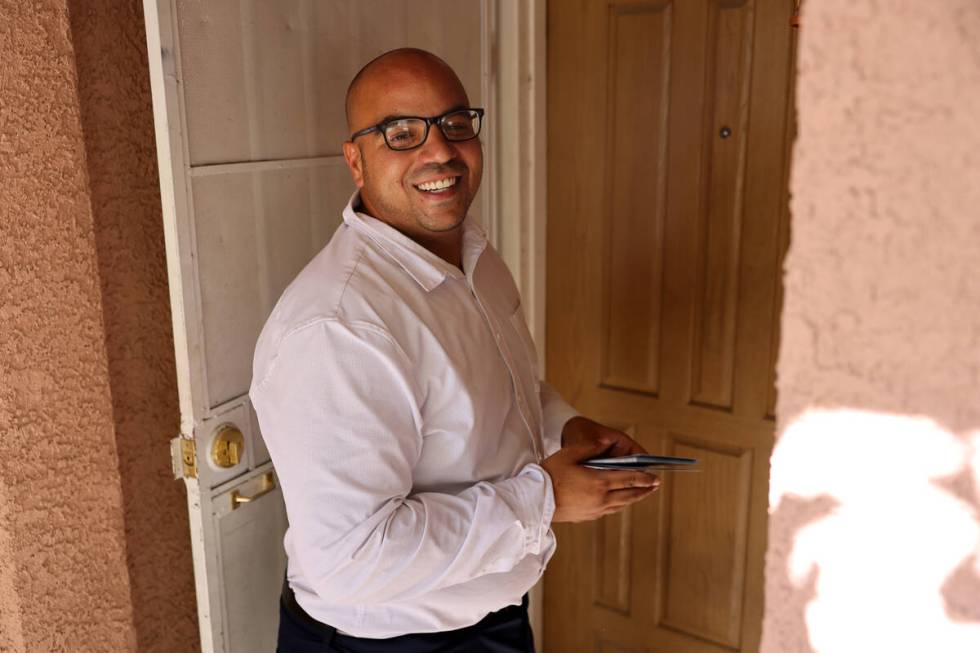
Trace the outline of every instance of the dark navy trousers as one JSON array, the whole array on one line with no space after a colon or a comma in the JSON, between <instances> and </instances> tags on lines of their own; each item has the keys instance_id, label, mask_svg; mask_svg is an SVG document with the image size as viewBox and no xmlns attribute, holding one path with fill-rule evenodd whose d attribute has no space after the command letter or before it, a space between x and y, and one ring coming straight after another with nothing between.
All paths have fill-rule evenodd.
<instances>
[{"instance_id":1,"label":"dark navy trousers","mask_svg":"<svg viewBox=\"0 0 980 653\"><path fill-rule=\"evenodd\" d=\"M527 611L528 599L526 594L520 606L509 606L488 615L478 623L462 629L435 633L410 634L384 639L361 638L337 633L334 628L316 621L301 609L287 590L280 601L280 622L277 653L534 653L533 638Z\"/></svg>"}]
</instances>

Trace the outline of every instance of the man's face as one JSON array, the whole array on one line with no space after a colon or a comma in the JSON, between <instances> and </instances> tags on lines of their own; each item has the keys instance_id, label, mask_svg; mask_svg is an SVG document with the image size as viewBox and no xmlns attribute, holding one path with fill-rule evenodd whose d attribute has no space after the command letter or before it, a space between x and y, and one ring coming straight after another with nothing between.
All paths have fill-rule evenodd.
<instances>
[{"instance_id":1,"label":"man's face","mask_svg":"<svg viewBox=\"0 0 980 653\"><path fill-rule=\"evenodd\" d=\"M426 142L413 150L395 151L388 148L382 134L375 132L357 138L355 143L344 143L344 152L367 212L410 235L425 238L456 229L463 221L480 184L482 173L482 147L479 139L455 142L448 141L437 125L431 125ZM443 69L420 64L382 72L368 82L356 97L352 120L352 131L360 130L390 118L403 116L432 117L441 115L452 109L468 107L468 100L458 80Z\"/></svg>"}]
</instances>

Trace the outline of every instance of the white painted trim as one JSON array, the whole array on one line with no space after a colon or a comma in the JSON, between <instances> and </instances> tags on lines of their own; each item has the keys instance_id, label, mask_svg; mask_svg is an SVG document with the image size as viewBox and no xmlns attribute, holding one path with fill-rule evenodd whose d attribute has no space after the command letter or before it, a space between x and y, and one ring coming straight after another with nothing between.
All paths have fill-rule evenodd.
<instances>
[{"instance_id":1,"label":"white painted trim","mask_svg":"<svg viewBox=\"0 0 980 653\"><path fill-rule=\"evenodd\" d=\"M481 136L486 161L490 162L490 166L485 166L481 188L481 215L484 228L491 243L499 249L500 219L500 197L499 174L497 163L501 155L497 136L498 132L495 117L499 94L499 79L496 54L499 49L497 27L497 18L501 0L481 0L481 104L490 110L490 114L484 121Z\"/></svg>"},{"instance_id":2,"label":"white painted trim","mask_svg":"<svg viewBox=\"0 0 980 653\"><path fill-rule=\"evenodd\" d=\"M190 437L193 430L193 422L185 423L184 418L193 414L193 406L191 397L188 336L183 313L184 276L179 261L179 243L176 217L177 211L177 187L182 181L180 173L175 174L173 156L171 149L171 130L180 128L169 124L167 109L168 97L166 89L168 82L174 83L173 73L164 71L161 37L161 17L165 23L170 21L169 4L163 3L159 6L156 0L144 0L144 13L146 26L149 72L155 127L155 136L160 184L166 256L168 264L169 288L176 355L178 395L181 418L180 431L186 437Z\"/></svg>"},{"instance_id":3,"label":"white painted trim","mask_svg":"<svg viewBox=\"0 0 980 653\"><path fill-rule=\"evenodd\" d=\"M524 300L525 314L544 366L545 309L546 167L546 0L500 0L497 4L497 98L494 107L497 127L494 137L496 146L498 232L495 244L514 275Z\"/></svg>"},{"instance_id":4,"label":"white painted trim","mask_svg":"<svg viewBox=\"0 0 980 653\"><path fill-rule=\"evenodd\" d=\"M342 154L332 156L298 158L286 159L274 159L255 161L246 161L201 165L190 167L190 175L194 178L249 172L256 172L338 165L347 165Z\"/></svg>"},{"instance_id":5,"label":"white painted trim","mask_svg":"<svg viewBox=\"0 0 980 653\"><path fill-rule=\"evenodd\" d=\"M199 461L203 459L202 445L196 432L208 409L206 369L196 256L196 235L192 195L189 191L191 167L186 157L189 148L185 129L186 114L181 85L180 45L177 36L175 0L144 0L144 10L161 198L175 349L175 361L180 409L180 433L182 437L193 438ZM221 594L221 570L215 525L211 517L212 495L198 478L185 479L201 651L207 653L224 650L222 611L217 603Z\"/></svg>"},{"instance_id":6,"label":"white painted trim","mask_svg":"<svg viewBox=\"0 0 980 653\"><path fill-rule=\"evenodd\" d=\"M497 0L494 39L496 46L496 95L494 104L487 104L495 110L497 128L493 136L496 148L493 163L496 180L496 214L492 241L511 270L521 292L526 318L538 350L541 370L545 369L546 184L547 143L546 138L546 0ZM537 651L544 651L543 610L543 586L539 583L531 592L531 618Z\"/></svg>"},{"instance_id":7,"label":"white painted trim","mask_svg":"<svg viewBox=\"0 0 980 653\"><path fill-rule=\"evenodd\" d=\"M529 276L526 290L531 310L531 331L539 350L540 370L546 370L546 268L547 246L547 64L547 0L533 0L527 8L530 15L528 29L530 70L527 82L529 141L531 145L529 151L530 169L526 178L528 184L527 203L528 227L528 264Z\"/></svg>"}]
</instances>

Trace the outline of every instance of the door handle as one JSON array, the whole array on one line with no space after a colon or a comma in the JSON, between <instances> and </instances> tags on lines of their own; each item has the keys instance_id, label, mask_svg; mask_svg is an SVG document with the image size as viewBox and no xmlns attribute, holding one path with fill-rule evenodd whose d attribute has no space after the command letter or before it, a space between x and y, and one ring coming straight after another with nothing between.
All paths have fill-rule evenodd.
<instances>
[{"instance_id":1,"label":"door handle","mask_svg":"<svg viewBox=\"0 0 980 653\"><path fill-rule=\"evenodd\" d=\"M237 509L240 505L251 502L274 490L276 486L273 472L266 472L261 478L261 487L259 491L249 496L242 494L239 489L232 490L231 495L232 509Z\"/></svg>"}]
</instances>

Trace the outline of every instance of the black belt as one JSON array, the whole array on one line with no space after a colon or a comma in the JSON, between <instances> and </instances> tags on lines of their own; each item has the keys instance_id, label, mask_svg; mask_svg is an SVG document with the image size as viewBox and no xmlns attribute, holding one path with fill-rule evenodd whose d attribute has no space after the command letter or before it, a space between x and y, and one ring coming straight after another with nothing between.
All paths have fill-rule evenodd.
<instances>
[{"instance_id":1,"label":"black belt","mask_svg":"<svg viewBox=\"0 0 980 653\"><path fill-rule=\"evenodd\" d=\"M284 580L281 599L282 604L286 610L296 619L314 631L322 635L325 643L331 642L333 637L337 634L337 629L319 621L307 613L299 604L296 599L293 591L289 585L288 580ZM529 603L529 597L527 593L522 596L521 609L527 610Z\"/></svg>"}]
</instances>

